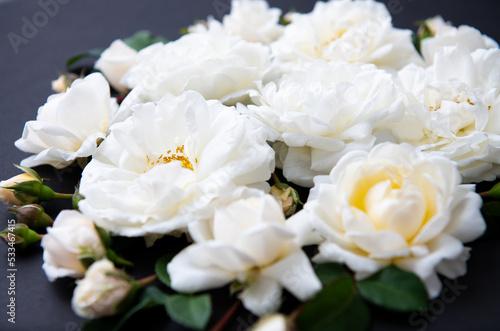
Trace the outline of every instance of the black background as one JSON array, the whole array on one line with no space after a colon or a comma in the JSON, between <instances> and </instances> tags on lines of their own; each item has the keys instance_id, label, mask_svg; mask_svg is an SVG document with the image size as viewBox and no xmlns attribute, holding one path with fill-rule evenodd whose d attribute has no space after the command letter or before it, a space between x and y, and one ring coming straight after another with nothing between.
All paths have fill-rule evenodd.
<instances>
[{"instance_id":1,"label":"black background","mask_svg":"<svg viewBox=\"0 0 500 331\"><path fill-rule=\"evenodd\" d=\"M18 0L0 4L0 179L6 179L20 173L11 163L18 163L27 155L14 148L14 141L20 137L26 121L35 119L38 107L44 104L51 92L50 81L57 78L57 71L64 71L65 60L76 53L97 47L106 48L114 39L128 37L138 30L146 29L172 40L179 37L179 29L188 26L196 19L205 19L209 14L219 19L229 11L229 0L155 0L134 1L130 0L60 0L57 13L43 22L41 3L54 2L43 0ZM373 309L373 330L423 330L425 325L428 330L498 330L500 326L500 245L497 238L474 242L467 276L458 279L459 289L449 289L444 296L432 302L430 315L392 314L379 309ZM7 322L8 287L6 246L0 247L0 330L77 331L83 321L73 314L70 305L72 290L72 280L59 280L53 283L48 282L42 270L42 249L36 245L26 251L16 253L16 325ZM412 22L439 14L456 25L465 24L473 26L496 40L500 41L499 17L499 1L493 0L457 1L447 0L394 0L388 1L395 27L415 29ZM130 272L138 278L153 273L151 262L171 245L178 245L182 242L165 240L145 256L142 250L143 244L139 240L126 252L138 265ZM169 330L183 330L179 325L169 321L162 309L154 309L134 318L126 329ZM75 168L59 171L46 166L36 168L43 177L51 178L50 186L62 192L70 192L80 173ZM40 24L24 44L20 44L17 53L7 37L10 32L21 35L26 21L32 22L37 19ZM215 312L209 325L214 325L231 303L226 288L215 292L214 298ZM269 3L286 11L291 8L305 12L313 9L314 1L276 0ZM240 308L228 329L243 330L256 319ZM55 217L61 208L72 208L68 202L51 202L44 205L48 213ZM12 217L5 205L0 205L0 227L4 228ZM294 299L287 299L285 308L292 303Z\"/></svg>"}]
</instances>

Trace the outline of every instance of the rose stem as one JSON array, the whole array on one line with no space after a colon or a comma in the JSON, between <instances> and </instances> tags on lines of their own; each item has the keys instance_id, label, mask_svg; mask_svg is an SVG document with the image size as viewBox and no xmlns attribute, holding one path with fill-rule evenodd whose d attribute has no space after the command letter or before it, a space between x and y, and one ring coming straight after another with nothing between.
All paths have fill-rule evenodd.
<instances>
[{"instance_id":1,"label":"rose stem","mask_svg":"<svg viewBox=\"0 0 500 331\"><path fill-rule=\"evenodd\" d=\"M272 175L272 177L275 183L275 185L280 184L281 182L276 174L276 173L273 172Z\"/></svg>"},{"instance_id":2,"label":"rose stem","mask_svg":"<svg viewBox=\"0 0 500 331\"><path fill-rule=\"evenodd\" d=\"M155 281L159 277L155 274L148 276L141 279L136 282L139 284L139 287L143 287Z\"/></svg>"},{"instance_id":3,"label":"rose stem","mask_svg":"<svg viewBox=\"0 0 500 331\"><path fill-rule=\"evenodd\" d=\"M221 331L230 319L237 309L241 303L241 300L237 299L235 302L229 309L222 318L218 321L216 325L215 325L209 330L212 331Z\"/></svg>"},{"instance_id":4,"label":"rose stem","mask_svg":"<svg viewBox=\"0 0 500 331\"><path fill-rule=\"evenodd\" d=\"M298 316L304 307L306 303L307 302L304 302L298 306L295 310L290 313L289 317L290 321L295 322L295 320Z\"/></svg>"},{"instance_id":5,"label":"rose stem","mask_svg":"<svg viewBox=\"0 0 500 331\"><path fill-rule=\"evenodd\" d=\"M55 194L54 198L57 199L72 199L73 195L73 194L56 193Z\"/></svg>"},{"instance_id":6,"label":"rose stem","mask_svg":"<svg viewBox=\"0 0 500 331\"><path fill-rule=\"evenodd\" d=\"M489 191L485 191L487 192L482 192L478 194L483 198L485 198L489 197Z\"/></svg>"}]
</instances>

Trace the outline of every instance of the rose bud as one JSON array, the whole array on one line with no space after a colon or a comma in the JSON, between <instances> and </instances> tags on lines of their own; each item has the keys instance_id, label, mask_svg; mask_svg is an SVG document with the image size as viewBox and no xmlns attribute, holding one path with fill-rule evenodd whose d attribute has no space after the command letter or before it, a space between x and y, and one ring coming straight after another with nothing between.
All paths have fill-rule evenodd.
<instances>
[{"instance_id":1,"label":"rose bud","mask_svg":"<svg viewBox=\"0 0 500 331\"><path fill-rule=\"evenodd\" d=\"M37 180L27 173L25 173L13 177L9 179L0 182L0 201L6 204L18 205L22 205L23 203L12 190L8 188L20 184L24 182L28 182Z\"/></svg>"},{"instance_id":2,"label":"rose bud","mask_svg":"<svg viewBox=\"0 0 500 331\"><path fill-rule=\"evenodd\" d=\"M71 210L63 210L56 218L52 227L47 229L47 233L42 240L41 245L44 249L43 257L44 263L42 267L50 281L54 281L56 278L67 277L82 278L87 267L93 262L103 258L106 254L106 250L96 229L92 221L77 211Z\"/></svg>"},{"instance_id":3,"label":"rose bud","mask_svg":"<svg viewBox=\"0 0 500 331\"><path fill-rule=\"evenodd\" d=\"M134 282L128 275L114 267L113 263L106 259L103 259L92 264L82 280L77 281L77 286L74 291L72 301L72 307L74 312L80 317L90 319L113 315L119 312L123 302L128 295L137 287Z\"/></svg>"},{"instance_id":4,"label":"rose bud","mask_svg":"<svg viewBox=\"0 0 500 331\"><path fill-rule=\"evenodd\" d=\"M41 236L33 230L29 229L27 225L21 223L17 223L10 226L1 232L0 231L0 236L5 243L11 247L13 246L17 249L24 249L29 245L36 242L40 241Z\"/></svg>"},{"instance_id":5,"label":"rose bud","mask_svg":"<svg viewBox=\"0 0 500 331\"><path fill-rule=\"evenodd\" d=\"M37 204L32 204L28 205L9 207L10 212L15 215L19 223L25 224L31 229L38 231L45 228L49 226L53 223L53 219L45 212L43 207Z\"/></svg>"},{"instance_id":6,"label":"rose bud","mask_svg":"<svg viewBox=\"0 0 500 331\"><path fill-rule=\"evenodd\" d=\"M30 168L17 165L14 165L26 173L14 177L8 180L0 182L0 201L9 204L21 205L61 198L64 199L72 198L73 194L63 194L54 192L50 187L44 185L44 180L41 179L37 172Z\"/></svg>"},{"instance_id":7,"label":"rose bud","mask_svg":"<svg viewBox=\"0 0 500 331\"><path fill-rule=\"evenodd\" d=\"M271 187L271 195L282 205L283 211L286 217L288 217L294 214L296 210L297 206L300 202L300 198L297 191L290 186L286 184L282 183L278 183Z\"/></svg>"},{"instance_id":8,"label":"rose bud","mask_svg":"<svg viewBox=\"0 0 500 331\"><path fill-rule=\"evenodd\" d=\"M75 80L81 77L73 73L67 73L65 74L61 74L57 80L53 80L51 83L52 90L57 93L61 93L66 92L67 88L70 87L74 80Z\"/></svg>"}]
</instances>

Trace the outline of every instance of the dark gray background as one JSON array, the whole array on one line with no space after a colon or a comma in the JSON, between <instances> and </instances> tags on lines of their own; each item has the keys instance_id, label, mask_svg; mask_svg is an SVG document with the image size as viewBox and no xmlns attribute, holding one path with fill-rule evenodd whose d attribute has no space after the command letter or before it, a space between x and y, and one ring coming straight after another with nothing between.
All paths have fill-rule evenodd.
<instances>
[{"instance_id":1,"label":"dark gray background","mask_svg":"<svg viewBox=\"0 0 500 331\"><path fill-rule=\"evenodd\" d=\"M38 27L36 32L15 52L6 35L11 32L21 35L26 20L31 22L43 10L39 2L46 3L52 1L17 0L4 3L0 1L0 167L0 179L6 179L18 173L11 163L19 163L26 155L15 148L13 142L20 137L25 122L35 118L37 110L51 93L50 81L57 77L56 71L63 71L66 59L77 52L98 47L107 47L114 39L128 37L141 28L172 40L178 38L179 29L190 24L196 19L203 19L210 15L220 19L229 9L229 0L140 1L126 0L68 0L59 0L58 12ZM498 303L500 292L500 246L497 240L489 239L474 243L467 276L458 279L459 289L449 290L447 296L434 301L432 307L435 314L414 316L411 323L409 314L391 314L379 309L374 310L373 330L423 330L424 322L428 330L498 330L500 323ZM16 325L7 322L8 283L6 277L7 247L0 248L0 330L77 331L82 321L70 310L71 280L59 280L54 283L48 282L41 268L43 251L36 245L25 252L17 252L16 305ZM413 22L439 14L456 25L465 24L472 25L496 40L500 40L498 0L453 1L449 0L393 0L389 1L395 27L414 28ZM160 308L134 318L128 330L141 328L151 330L181 330L182 328L169 321ZM45 166L37 168L43 177L51 178L51 186L59 191L70 192L79 175L78 170L57 171ZM170 245L179 245L178 241L163 243L145 258L139 253L129 252L131 258L136 259L137 268L131 272L138 278L153 273L151 261ZM276 0L269 3L284 10L293 8L299 11L311 11L315 1ZM217 307L210 325L220 318L230 303L225 289L215 292L214 300ZM255 319L240 309L229 328L235 330L243 330ZM48 212L54 217L61 208L71 208L67 202L53 202L44 204ZM5 205L0 205L0 227L4 228L11 217ZM143 246L139 241L137 247Z\"/></svg>"}]
</instances>

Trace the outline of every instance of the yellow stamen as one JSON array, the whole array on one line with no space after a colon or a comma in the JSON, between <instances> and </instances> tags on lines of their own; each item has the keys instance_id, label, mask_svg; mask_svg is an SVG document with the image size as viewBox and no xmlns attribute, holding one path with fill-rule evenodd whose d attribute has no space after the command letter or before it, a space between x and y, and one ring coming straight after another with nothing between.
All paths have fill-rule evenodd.
<instances>
[{"instance_id":1,"label":"yellow stamen","mask_svg":"<svg viewBox=\"0 0 500 331\"><path fill-rule=\"evenodd\" d=\"M156 164L166 164L172 162L177 161L181 162L182 167L193 171L194 170L193 166L188 157L185 153L184 150L184 145L181 146L176 148L176 152L171 154L171 150L167 150L167 156L164 156L162 153L155 162L151 163L151 166L154 166ZM150 160L149 156L146 156L147 159L148 169L150 165ZM196 162L198 161L195 158Z\"/></svg>"}]
</instances>

